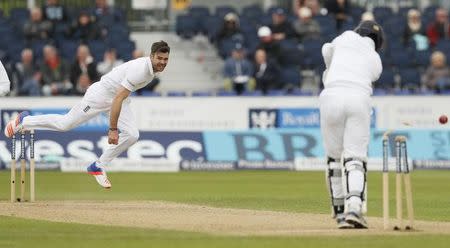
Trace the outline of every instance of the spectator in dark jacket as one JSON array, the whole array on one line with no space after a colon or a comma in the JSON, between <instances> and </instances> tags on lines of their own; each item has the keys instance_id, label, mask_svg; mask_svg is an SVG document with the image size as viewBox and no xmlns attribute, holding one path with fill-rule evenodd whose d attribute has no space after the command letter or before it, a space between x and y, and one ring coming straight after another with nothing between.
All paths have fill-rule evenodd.
<instances>
[{"instance_id":1,"label":"spectator in dark jacket","mask_svg":"<svg viewBox=\"0 0 450 248\"><path fill-rule=\"evenodd\" d=\"M241 31L239 27L239 20L237 15L233 13L228 13L224 18L224 22L222 27L217 36L217 43L220 44L222 40L233 38L237 40L243 41L243 36Z\"/></svg>"},{"instance_id":2,"label":"spectator in dark jacket","mask_svg":"<svg viewBox=\"0 0 450 248\"><path fill-rule=\"evenodd\" d=\"M29 44L30 46L34 40L46 40L50 39L50 34L52 30L52 23L48 21L42 19L42 12L40 8L34 8L30 10L30 20L25 23L23 31L26 38Z\"/></svg>"},{"instance_id":3,"label":"spectator in dark jacket","mask_svg":"<svg viewBox=\"0 0 450 248\"><path fill-rule=\"evenodd\" d=\"M348 20L351 16L351 6L350 1L346 0L328 0L325 6L328 11L329 14L333 14L336 20L337 29L340 30L342 26L343 23Z\"/></svg>"},{"instance_id":4,"label":"spectator in dark jacket","mask_svg":"<svg viewBox=\"0 0 450 248\"><path fill-rule=\"evenodd\" d=\"M91 84L99 79L99 76L97 70L97 66L92 57L90 53L89 48L85 45L80 45L77 50L76 61L71 65L70 80L73 86L73 89L76 89L80 79L81 75L86 75ZM83 77L83 82L87 80Z\"/></svg>"},{"instance_id":5,"label":"spectator in dark jacket","mask_svg":"<svg viewBox=\"0 0 450 248\"><path fill-rule=\"evenodd\" d=\"M287 19L287 17L284 9L282 8L277 8L272 15L272 23L268 26L271 30L272 34L274 40L279 41L286 39L294 38L295 37L295 33L292 27L292 25Z\"/></svg>"},{"instance_id":6,"label":"spectator in dark jacket","mask_svg":"<svg viewBox=\"0 0 450 248\"><path fill-rule=\"evenodd\" d=\"M263 26L258 29L258 36L260 40L260 42L258 46L258 49L264 49L268 55L268 59L277 61L277 63L279 63L281 55L281 50L279 42L273 39L271 30L268 26Z\"/></svg>"},{"instance_id":7,"label":"spectator in dark jacket","mask_svg":"<svg viewBox=\"0 0 450 248\"><path fill-rule=\"evenodd\" d=\"M37 65L34 63L33 56L33 51L27 48L22 51L21 56L21 61L15 64L13 71L12 81L14 86L14 91L20 96L39 96L41 93L41 87L40 83L42 76Z\"/></svg>"},{"instance_id":8,"label":"spectator in dark jacket","mask_svg":"<svg viewBox=\"0 0 450 248\"><path fill-rule=\"evenodd\" d=\"M262 92L266 95L268 90L275 89L280 89L282 88L279 81L280 75L280 67L275 61L268 61L266 52L262 49L258 49L255 54L255 62L254 77L256 81L256 89L262 90Z\"/></svg>"},{"instance_id":9,"label":"spectator in dark jacket","mask_svg":"<svg viewBox=\"0 0 450 248\"><path fill-rule=\"evenodd\" d=\"M77 20L72 25L69 30L69 36L70 36L74 39L80 40L81 42L86 43L91 40L95 40L103 38L105 34L104 30L98 27L91 17L89 16L87 12L81 12Z\"/></svg>"},{"instance_id":10,"label":"spectator in dark jacket","mask_svg":"<svg viewBox=\"0 0 450 248\"><path fill-rule=\"evenodd\" d=\"M435 46L438 42L439 40L447 38L447 39L450 38L450 24L448 18L448 12L445 8L440 8L436 10L435 15L435 21L428 26L427 31L427 35L431 46Z\"/></svg>"},{"instance_id":11,"label":"spectator in dark jacket","mask_svg":"<svg viewBox=\"0 0 450 248\"><path fill-rule=\"evenodd\" d=\"M422 23L421 19L421 15L419 11L415 9L412 9L408 11L407 18L407 22L403 35L403 41L406 46L410 41L414 39L414 36L420 36L424 38L426 38L426 34L424 25Z\"/></svg>"}]
</instances>

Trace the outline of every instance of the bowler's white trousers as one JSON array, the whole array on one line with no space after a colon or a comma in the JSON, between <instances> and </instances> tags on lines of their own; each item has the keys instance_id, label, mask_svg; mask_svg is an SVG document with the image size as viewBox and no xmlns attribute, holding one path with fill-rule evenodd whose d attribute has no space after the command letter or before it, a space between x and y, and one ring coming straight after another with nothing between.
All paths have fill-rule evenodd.
<instances>
[{"instance_id":1,"label":"bowler's white trousers","mask_svg":"<svg viewBox=\"0 0 450 248\"><path fill-rule=\"evenodd\" d=\"M34 116L28 116L23 119L23 129L48 130L64 132L72 129L84 123L90 119L103 112L109 115L114 93L105 88L100 83L94 83L87 91L82 100L78 103L67 113L63 115L53 114ZM119 137L119 143L116 145L109 145L104 151L99 159L100 165L106 165L136 142L139 137L139 132L136 126L134 117L130 107L130 99L125 99L122 106L118 122L118 128L120 132Z\"/></svg>"}]
</instances>

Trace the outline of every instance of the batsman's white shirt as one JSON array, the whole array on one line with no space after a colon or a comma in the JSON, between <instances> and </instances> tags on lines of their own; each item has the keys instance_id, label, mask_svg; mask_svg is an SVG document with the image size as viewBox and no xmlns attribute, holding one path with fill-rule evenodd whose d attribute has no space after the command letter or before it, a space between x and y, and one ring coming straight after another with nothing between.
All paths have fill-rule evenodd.
<instances>
[{"instance_id":1,"label":"batsman's white shirt","mask_svg":"<svg viewBox=\"0 0 450 248\"><path fill-rule=\"evenodd\" d=\"M372 83L378 79L382 71L382 65L380 57L375 50L375 45L372 39L367 37L363 37L352 31L346 31L331 42L323 45L322 52L326 66L323 76L324 89L320 95L321 129L325 148L327 156L335 158L346 157L353 157L366 158L368 145L370 137L370 125L371 105Z\"/></svg>"},{"instance_id":2,"label":"batsman's white shirt","mask_svg":"<svg viewBox=\"0 0 450 248\"><path fill-rule=\"evenodd\" d=\"M155 76L150 59L149 57L142 57L128 62L118 66L108 73L101 77L100 81L95 83L89 87L82 100L77 104L65 115L58 115L54 114L35 116L24 117L23 124L24 129L33 129L61 131L66 131L74 128L78 126L97 115L103 112L109 114L112 102L121 85L132 92L147 85ZM106 165L113 159L119 155L138 140L139 134L132 111L130 107L130 99L128 98L123 102L118 122L118 128L120 131L118 145L110 145L103 153L99 159L100 163Z\"/></svg>"},{"instance_id":3,"label":"batsman's white shirt","mask_svg":"<svg viewBox=\"0 0 450 248\"><path fill-rule=\"evenodd\" d=\"M3 65L0 60L0 97L3 96L5 96L8 92L9 94L10 88L10 81L8 77L7 73Z\"/></svg>"}]
</instances>

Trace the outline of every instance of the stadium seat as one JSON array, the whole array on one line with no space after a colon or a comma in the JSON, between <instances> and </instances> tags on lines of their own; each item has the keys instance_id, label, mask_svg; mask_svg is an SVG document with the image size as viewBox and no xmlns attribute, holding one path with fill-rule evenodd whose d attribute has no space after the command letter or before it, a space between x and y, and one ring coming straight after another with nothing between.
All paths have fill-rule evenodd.
<instances>
[{"instance_id":1,"label":"stadium seat","mask_svg":"<svg viewBox=\"0 0 450 248\"><path fill-rule=\"evenodd\" d=\"M287 95L294 96L312 96L315 94L312 91L308 90L302 90L299 88L295 88L287 92Z\"/></svg>"},{"instance_id":2,"label":"stadium seat","mask_svg":"<svg viewBox=\"0 0 450 248\"><path fill-rule=\"evenodd\" d=\"M359 22L361 19L362 14L366 11L363 7L356 6L352 6L351 10L350 8L352 19L353 17L354 22L359 23Z\"/></svg>"},{"instance_id":3,"label":"stadium seat","mask_svg":"<svg viewBox=\"0 0 450 248\"><path fill-rule=\"evenodd\" d=\"M74 59L77 49L80 44L80 42L79 41L69 40L63 39L58 42L58 46L60 54L63 58L67 59L70 61Z\"/></svg>"},{"instance_id":4,"label":"stadium seat","mask_svg":"<svg viewBox=\"0 0 450 248\"><path fill-rule=\"evenodd\" d=\"M375 88L374 90L373 88L373 96L383 96L387 95L387 91L384 89L379 88Z\"/></svg>"},{"instance_id":5,"label":"stadium seat","mask_svg":"<svg viewBox=\"0 0 450 248\"><path fill-rule=\"evenodd\" d=\"M145 90L141 92L141 95L144 96L153 97L157 97L161 96L161 93L159 92Z\"/></svg>"},{"instance_id":6,"label":"stadium seat","mask_svg":"<svg viewBox=\"0 0 450 248\"><path fill-rule=\"evenodd\" d=\"M193 19L195 23L196 28L195 32L197 33L201 33L206 34L208 30L207 29L205 25L202 24L207 20L207 19L210 15L209 9L207 7L203 6L193 6L189 8L188 12L189 14Z\"/></svg>"},{"instance_id":7,"label":"stadium seat","mask_svg":"<svg viewBox=\"0 0 450 248\"><path fill-rule=\"evenodd\" d=\"M301 76L300 71L298 68L294 67L285 67L281 69L281 83L286 86L289 85L294 87L300 87L301 85Z\"/></svg>"},{"instance_id":8,"label":"stadium seat","mask_svg":"<svg viewBox=\"0 0 450 248\"><path fill-rule=\"evenodd\" d=\"M385 68L380 76L380 77L374 85L376 89L391 89L395 88L395 75L392 69L390 68Z\"/></svg>"},{"instance_id":9,"label":"stadium seat","mask_svg":"<svg viewBox=\"0 0 450 248\"><path fill-rule=\"evenodd\" d=\"M290 66L301 65L303 61L304 60L302 60L304 56L302 52L299 48L298 46L298 42L294 40L284 40L280 42L281 55L280 56L280 64L284 66Z\"/></svg>"},{"instance_id":10,"label":"stadium seat","mask_svg":"<svg viewBox=\"0 0 450 248\"><path fill-rule=\"evenodd\" d=\"M218 91L216 95L217 96L223 97L226 96L237 96L236 92L232 91Z\"/></svg>"},{"instance_id":11,"label":"stadium seat","mask_svg":"<svg viewBox=\"0 0 450 248\"><path fill-rule=\"evenodd\" d=\"M197 97L203 97L212 96L213 94L212 92L208 91L194 91L193 93L192 91L192 96Z\"/></svg>"},{"instance_id":12,"label":"stadium seat","mask_svg":"<svg viewBox=\"0 0 450 248\"><path fill-rule=\"evenodd\" d=\"M202 28L205 30L210 42L214 42L219 32L222 27L223 23L223 19L220 18L216 16L208 16L206 20L202 22Z\"/></svg>"},{"instance_id":13,"label":"stadium seat","mask_svg":"<svg viewBox=\"0 0 450 248\"><path fill-rule=\"evenodd\" d=\"M215 15L223 20L224 16L229 13L237 13L236 9L230 5L223 5L221 6L217 6L215 11Z\"/></svg>"},{"instance_id":14,"label":"stadium seat","mask_svg":"<svg viewBox=\"0 0 450 248\"><path fill-rule=\"evenodd\" d=\"M132 52L135 50L136 46L134 42L135 41L127 40L123 40L122 42L114 45L115 50L116 49L118 57L123 59L123 60L127 61L131 59Z\"/></svg>"},{"instance_id":15,"label":"stadium seat","mask_svg":"<svg viewBox=\"0 0 450 248\"><path fill-rule=\"evenodd\" d=\"M390 58L390 62L391 66L398 68L406 68L414 65L414 60L412 56L407 52L406 53L404 49L398 50L391 51Z\"/></svg>"},{"instance_id":16,"label":"stadium seat","mask_svg":"<svg viewBox=\"0 0 450 248\"><path fill-rule=\"evenodd\" d=\"M251 6L246 6L242 8L241 15L243 17L245 17L251 20L258 20L258 22L263 15L263 11L260 6L256 5L249 5Z\"/></svg>"},{"instance_id":17,"label":"stadium seat","mask_svg":"<svg viewBox=\"0 0 450 248\"><path fill-rule=\"evenodd\" d=\"M282 89L270 89L272 90L268 90L266 94L268 96L282 96L286 95L286 91Z\"/></svg>"},{"instance_id":18,"label":"stadium seat","mask_svg":"<svg viewBox=\"0 0 450 248\"><path fill-rule=\"evenodd\" d=\"M408 69L403 69L399 71L399 74L401 79L400 84L402 89L408 88L411 89L419 89L421 85L421 77L419 71L415 69L411 68L406 68Z\"/></svg>"},{"instance_id":19,"label":"stadium seat","mask_svg":"<svg viewBox=\"0 0 450 248\"><path fill-rule=\"evenodd\" d=\"M168 91L167 94L168 97L184 97L186 96L186 92L182 91Z\"/></svg>"},{"instance_id":20,"label":"stadium seat","mask_svg":"<svg viewBox=\"0 0 450 248\"><path fill-rule=\"evenodd\" d=\"M255 91L246 91L242 92L242 94L240 95L245 96L261 96L263 95L262 91L258 90L253 90Z\"/></svg>"},{"instance_id":21,"label":"stadium seat","mask_svg":"<svg viewBox=\"0 0 450 248\"><path fill-rule=\"evenodd\" d=\"M195 20L190 17L192 16L188 15L178 15L176 18L176 26L175 28L177 35L187 39L192 38L195 34L196 29L197 29Z\"/></svg>"},{"instance_id":22,"label":"stadium seat","mask_svg":"<svg viewBox=\"0 0 450 248\"><path fill-rule=\"evenodd\" d=\"M393 12L391 8L389 7L384 7L378 6L373 9L373 13L375 17L375 21L376 20L380 23L382 23L386 20L391 16L393 15Z\"/></svg>"},{"instance_id":23,"label":"stadium seat","mask_svg":"<svg viewBox=\"0 0 450 248\"><path fill-rule=\"evenodd\" d=\"M416 51L415 54L415 65L423 69L427 68L430 62L431 51L427 50L423 51Z\"/></svg>"},{"instance_id":24,"label":"stadium seat","mask_svg":"<svg viewBox=\"0 0 450 248\"><path fill-rule=\"evenodd\" d=\"M107 46L103 41L99 40L89 40L87 44L90 50L91 54L94 58L95 61L102 61L103 59L104 54L107 49Z\"/></svg>"},{"instance_id":25,"label":"stadium seat","mask_svg":"<svg viewBox=\"0 0 450 248\"><path fill-rule=\"evenodd\" d=\"M10 18L9 16L10 21L14 26L16 29L22 31L23 26L26 21L29 20L30 16L30 13L28 9L26 8L12 8L10 11Z\"/></svg>"}]
</instances>

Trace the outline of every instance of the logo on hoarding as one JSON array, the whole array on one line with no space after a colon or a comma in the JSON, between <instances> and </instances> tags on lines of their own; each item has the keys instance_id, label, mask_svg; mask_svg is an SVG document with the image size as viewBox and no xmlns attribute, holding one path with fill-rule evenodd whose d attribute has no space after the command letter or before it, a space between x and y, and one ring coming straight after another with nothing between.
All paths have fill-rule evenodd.
<instances>
[{"instance_id":1,"label":"logo on hoarding","mask_svg":"<svg viewBox=\"0 0 450 248\"><path fill-rule=\"evenodd\" d=\"M278 110L279 114L278 125L276 125L280 128L290 128L309 127L307 128L313 127L315 128L320 127L320 113L319 109L315 108L283 108Z\"/></svg>"},{"instance_id":2,"label":"logo on hoarding","mask_svg":"<svg viewBox=\"0 0 450 248\"><path fill-rule=\"evenodd\" d=\"M276 127L277 111L276 109L250 109L249 114L249 124L250 128L256 128L263 129L274 128Z\"/></svg>"}]
</instances>

